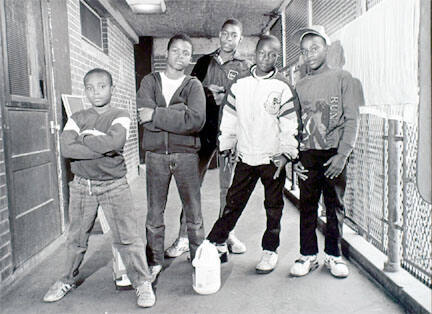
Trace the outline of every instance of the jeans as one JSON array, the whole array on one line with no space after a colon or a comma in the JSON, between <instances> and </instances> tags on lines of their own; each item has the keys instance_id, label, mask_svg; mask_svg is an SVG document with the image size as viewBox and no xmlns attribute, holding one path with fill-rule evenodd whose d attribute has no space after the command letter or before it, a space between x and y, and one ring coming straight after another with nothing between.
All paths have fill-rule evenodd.
<instances>
[{"instance_id":1,"label":"jeans","mask_svg":"<svg viewBox=\"0 0 432 314\"><path fill-rule=\"evenodd\" d=\"M63 282L71 284L75 282L82 262L88 247L88 241L90 233L93 228L97 214L98 205L102 207L112 232L113 245L119 252L125 265L128 276L135 288L139 286L145 281L151 281L151 276L147 264L143 239L139 236L137 211L133 203L131 191L126 178L116 179L105 181L90 180L75 176L74 180L69 183L70 191L70 202L69 207L71 222L67 242L66 265L66 272L62 278Z\"/></svg>"},{"instance_id":2,"label":"jeans","mask_svg":"<svg viewBox=\"0 0 432 314\"><path fill-rule=\"evenodd\" d=\"M209 166L212 159L215 154L218 154L218 158L219 168L219 180L220 200L220 204L219 217L221 216L226 203L226 199L227 193L231 183L233 176L233 168L226 166L226 160L217 153L217 149L210 152L199 153L199 171L200 185L202 185L204 178ZM187 236L187 229L186 218L184 214L182 209L180 217L180 224L179 237L186 238Z\"/></svg>"},{"instance_id":3,"label":"jeans","mask_svg":"<svg viewBox=\"0 0 432 314\"><path fill-rule=\"evenodd\" d=\"M164 238L165 234L164 215L167 200L169 184L172 176L174 176L186 218L187 231L191 256L192 261L195 255L197 247L201 244L204 239L204 229L201 209L200 188L200 181L198 169L198 155L193 153L183 153L159 154L151 152L146 152L146 173L148 209L146 226L147 240L147 257L150 265L163 265L164 259Z\"/></svg>"},{"instance_id":4,"label":"jeans","mask_svg":"<svg viewBox=\"0 0 432 314\"><path fill-rule=\"evenodd\" d=\"M266 210L267 222L267 226L262 238L262 248L265 250L274 251L278 248L280 241L279 235L281 226L280 225L284 203L283 198L283 189L286 177L285 169L282 170L278 178L272 179L277 169L274 163L256 166L251 166L240 161L237 163L232 184L228 190L226 206L221 217L217 220L208 236L209 241L220 244L226 241L230 232L233 230L249 199L259 178L264 186L265 201L264 199L264 206Z\"/></svg>"},{"instance_id":5,"label":"jeans","mask_svg":"<svg viewBox=\"0 0 432 314\"><path fill-rule=\"evenodd\" d=\"M311 150L300 152L300 160L304 168L308 170L306 181L299 180L300 192L300 253L303 255L314 255L318 253L318 248L316 232L318 212L317 212L319 200L322 192L326 209L325 248L325 252L330 255L336 256L340 256L340 245L342 234L342 230L345 211L343 200L346 184L346 166L338 177L331 179L324 176L326 169L323 165L329 158L338 153L335 148L330 150Z\"/></svg>"}]
</instances>

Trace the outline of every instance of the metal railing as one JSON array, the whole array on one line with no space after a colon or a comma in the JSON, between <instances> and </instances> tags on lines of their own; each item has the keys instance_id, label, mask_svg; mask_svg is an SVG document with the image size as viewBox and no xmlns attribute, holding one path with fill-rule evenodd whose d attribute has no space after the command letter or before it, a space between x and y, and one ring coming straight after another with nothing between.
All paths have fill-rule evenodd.
<instances>
[{"instance_id":1,"label":"metal railing","mask_svg":"<svg viewBox=\"0 0 432 314\"><path fill-rule=\"evenodd\" d=\"M346 213L346 223L369 242L389 257L383 271L397 271L401 267L410 273L428 286L432 288L432 244L431 240L432 226L432 205L421 198L416 185L416 164L418 131L417 126L367 114L362 114L357 144L350 158L347 170L347 185L345 197ZM295 183L296 179L295 175L290 175L290 180Z\"/></svg>"}]
</instances>

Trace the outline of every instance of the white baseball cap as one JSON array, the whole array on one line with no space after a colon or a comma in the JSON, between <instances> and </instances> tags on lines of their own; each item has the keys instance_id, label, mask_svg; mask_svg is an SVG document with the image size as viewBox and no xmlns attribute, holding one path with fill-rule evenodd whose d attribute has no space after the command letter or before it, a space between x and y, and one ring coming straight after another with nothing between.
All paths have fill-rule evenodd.
<instances>
[{"instance_id":1,"label":"white baseball cap","mask_svg":"<svg viewBox=\"0 0 432 314\"><path fill-rule=\"evenodd\" d=\"M313 34L317 35L321 37L325 40L327 46L331 45L331 40L328 35L327 35L323 26L321 25L313 25L308 27L307 27L296 30L291 36L291 41L297 45L300 45L301 41L305 35L309 34Z\"/></svg>"}]
</instances>

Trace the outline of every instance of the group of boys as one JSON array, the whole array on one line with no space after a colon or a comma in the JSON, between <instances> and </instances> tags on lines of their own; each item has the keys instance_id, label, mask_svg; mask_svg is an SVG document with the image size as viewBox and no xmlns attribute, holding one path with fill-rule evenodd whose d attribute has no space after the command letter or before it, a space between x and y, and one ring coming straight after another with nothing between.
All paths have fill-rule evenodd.
<instances>
[{"instance_id":1,"label":"group of boys","mask_svg":"<svg viewBox=\"0 0 432 314\"><path fill-rule=\"evenodd\" d=\"M139 235L138 216L126 178L126 168L123 152L131 121L128 111L113 108L110 103L114 88L110 73L102 69L93 69L84 76L85 93L92 107L74 114L69 118L61 135L61 150L63 157L71 159L71 169L75 176L70 185L70 205L71 223L67 243L66 269L62 278L54 283L44 297L44 302L60 301L75 285L79 268L87 249L89 236L96 218L98 205L102 205L113 234L113 245L120 253L137 296L137 304L141 307L152 307L156 300L152 285L164 266L164 257L176 257L189 251L191 261L205 237L202 217L200 189L211 160L217 155L219 162L220 186L220 215L207 237L218 249L222 261L227 261L228 252L244 253L247 247L234 235L233 230L259 178L264 186L264 205L267 217L266 229L262 238L262 255L255 272L262 274L270 273L277 265L283 201L283 189L286 177L285 166L289 160L293 161L300 180L300 256L289 272L294 276L303 276L318 267L316 234L318 201L322 192L326 207L327 225L325 236L325 263L332 275L342 278L348 276L348 269L340 254L340 243L344 213L343 199L346 177L346 163L355 143L358 126L358 108L363 102L361 84L346 71L328 68L326 58L330 40L321 26L314 26L297 31L294 35L309 71L297 84L295 91L275 67L281 46L279 40L271 35L262 35L256 45L254 65L238 55L237 48L242 38L242 25L237 19L228 19L219 32L220 48L198 60L190 76L184 73L192 59L193 45L191 40L186 34L177 34L169 40L167 50L167 69L162 72L154 72L144 77L137 94L138 121L144 128L142 148L146 153L147 213L146 227L147 247ZM164 250L164 215L169 185L174 175L182 205L179 236L170 248Z\"/></svg>"}]
</instances>

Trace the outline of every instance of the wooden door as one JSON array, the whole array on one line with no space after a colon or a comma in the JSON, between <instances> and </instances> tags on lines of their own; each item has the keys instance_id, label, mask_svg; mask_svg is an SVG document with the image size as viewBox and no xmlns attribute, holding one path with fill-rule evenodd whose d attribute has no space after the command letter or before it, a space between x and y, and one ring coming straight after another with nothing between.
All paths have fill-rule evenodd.
<instances>
[{"instance_id":1,"label":"wooden door","mask_svg":"<svg viewBox=\"0 0 432 314\"><path fill-rule=\"evenodd\" d=\"M28 1L4 0L0 8L2 23L3 59L5 82L5 106L2 105L6 168L13 255L15 268L40 251L61 234L61 218L59 204L57 165L57 157L55 141L56 135L53 120L52 85L50 80L51 66L49 56L49 48L46 0L34 0Z\"/></svg>"}]
</instances>

